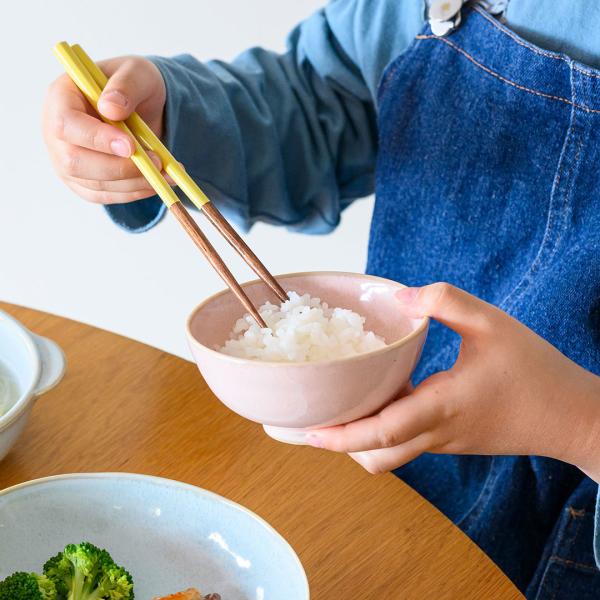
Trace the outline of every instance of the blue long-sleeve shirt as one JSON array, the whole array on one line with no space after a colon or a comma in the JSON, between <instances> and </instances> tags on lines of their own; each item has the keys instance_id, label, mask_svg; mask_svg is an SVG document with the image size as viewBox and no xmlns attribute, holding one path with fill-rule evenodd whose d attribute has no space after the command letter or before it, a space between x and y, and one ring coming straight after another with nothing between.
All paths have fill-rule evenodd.
<instances>
[{"instance_id":1,"label":"blue long-sleeve shirt","mask_svg":"<svg viewBox=\"0 0 600 600\"><path fill-rule=\"evenodd\" d=\"M376 115L376 90L385 67L407 48L414 36L424 27L424 0L335 0L296 27L288 39L288 49L283 55L259 48L246 51L229 64L220 61L200 62L188 54L172 58L154 57L167 85L166 126L165 140L170 149L231 220L246 230L258 219L311 233L327 233L339 223L341 211L357 198L372 193L377 146ZM600 64L600 4L586 0L511 0L506 13L507 24L530 41L594 65ZM165 210L158 197L129 204L106 207L114 221L132 232L144 231L158 222Z\"/></svg>"},{"instance_id":2,"label":"blue long-sleeve shirt","mask_svg":"<svg viewBox=\"0 0 600 600\"><path fill-rule=\"evenodd\" d=\"M230 63L215 61L203 63L188 55L171 58L153 57L165 80L167 88L165 143L230 219L246 230L258 219L313 233L326 233L337 226L342 210L355 199L373 192L375 159L377 151L376 98L377 86L387 65L405 50L416 34L425 26L423 0L334 0L294 29L288 38L287 51L282 55L259 48L246 51ZM591 66L600 67L600 3L583 0L511 0L505 16L507 25L528 40L553 51L563 52ZM166 211L158 198L154 197L124 205L113 205L105 208L114 221L132 232L143 231L157 223ZM595 556L600 567L600 495L596 517Z\"/></svg>"}]
</instances>

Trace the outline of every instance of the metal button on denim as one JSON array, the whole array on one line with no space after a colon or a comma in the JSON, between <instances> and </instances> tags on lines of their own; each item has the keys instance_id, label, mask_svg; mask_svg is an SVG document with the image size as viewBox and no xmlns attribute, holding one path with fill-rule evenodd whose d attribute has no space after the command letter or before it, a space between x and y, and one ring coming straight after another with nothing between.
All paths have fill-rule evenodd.
<instances>
[{"instance_id":1,"label":"metal button on denim","mask_svg":"<svg viewBox=\"0 0 600 600\"><path fill-rule=\"evenodd\" d=\"M437 36L442 37L447 35L456 29L461 24L461 8L463 4L463 0L436 0L430 5L428 16L432 32Z\"/></svg>"},{"instance_id":2,"label":"metal button on denim","mask_svg":"<svg viewBox=\"0 0 600 600\"><path fill-rule=\"evenodd\" d=\"M442 22L451 21L459 13L463 3L463 0L435 0L431 5L429 11L429 18L431 21Z\"/></svg>"}]
</instances>

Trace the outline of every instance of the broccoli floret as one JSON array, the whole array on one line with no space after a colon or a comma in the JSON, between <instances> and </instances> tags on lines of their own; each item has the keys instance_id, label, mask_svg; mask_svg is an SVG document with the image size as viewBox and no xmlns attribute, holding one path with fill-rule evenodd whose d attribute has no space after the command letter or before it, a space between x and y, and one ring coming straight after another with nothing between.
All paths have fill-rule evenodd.
<instances>
[{"instance_id":1,"label":"broccoli floret","mask_svg":"<svg viewBox=\"0 0 600 600\"><path fill-rule=\"evenodd\" d=\"M57 592L57 600L134 600L132 577L126 570L115 563L107 551L98 548L90 543L85 542L77 545L68 545L63 551L47 561L44 567L44 574L55 584Z\"/></svg>"},{"instance_id":2,"label":"broccoli floret","mask_svg":"<svg viewBox=\"0 0 600 600\"><path fill-rule=\"evenodd\" d=\"M16 572L0 582L0 600L57 600L57 592L54 583L46 576L23 572Z\"/></svg>"}]
</instances>

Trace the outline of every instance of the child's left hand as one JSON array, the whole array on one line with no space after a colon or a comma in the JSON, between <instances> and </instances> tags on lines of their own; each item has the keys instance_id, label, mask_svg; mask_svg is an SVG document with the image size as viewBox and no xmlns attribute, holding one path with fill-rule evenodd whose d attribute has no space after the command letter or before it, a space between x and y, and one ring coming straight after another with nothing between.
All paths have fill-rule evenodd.
<instances>
[{"instance_id":1,"label":"child's left hand","mask_svg":"<svg viewBox=\"0 0 600 600\"><path fill-rule=\"evenodd\" d=\"M600 378L580 367L531 330L499 309L449 284L437 283L421 288L407 288L398 293L399 309L412 317L431 316L461 334L462 343L457 361L451 369L431 376L407 395L393 402L376 415L344 425L316 430L308 436L309 444L349 454L371 473L386 472L404 464L425 452L455 454L539 455L553 457L576 465L600 482Z\"/></svg>"}]
</instances>

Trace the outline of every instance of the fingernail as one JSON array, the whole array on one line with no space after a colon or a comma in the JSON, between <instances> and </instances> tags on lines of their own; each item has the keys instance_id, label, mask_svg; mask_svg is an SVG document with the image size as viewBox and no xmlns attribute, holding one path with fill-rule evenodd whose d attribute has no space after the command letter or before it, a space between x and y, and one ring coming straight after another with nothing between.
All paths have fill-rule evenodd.
<instances>
[{"instance_id":1,"label":"fingernail","mask_svg":"<svg viewBox=\"0 0 600 600\"><path fill-rule=\"evenodd\" d=\"M112 152L116 155L122 157L128 157L131 155L131 151L130 147L128 143L121 139L115 139L110 142L110 147Z\"/></svg>"},{"instance_id":2,"label":"fingernail","mask_svg":"<svg viewBox=\"0 0 600 600\"><path fill-rule=\"evenodd\" d=\"M399 303L404 305L413 303L416 298L420 288L416 287L407 287L401 289L396 292L395 296Z\"/></svg>"},{"instance_id":3,"label":"fingernail","mask_svg":"<svg viewBox=\"0 0 600 600\"><path fill-rule=\"evenodd\" d=\"M324 448L323 442L321 438L318 436L314 434L309 434L306 436L306 440L309 445L316 448Z\"/></svg>"},{"instance_id":4,"label":"fingernail","mask_svg":"<svg viewBox=\"0 0 600 600\"><path fill-rule=\"evenodd\" d=\"M105 93L104 92L99 100L104 101L123 107L127 107L128 103L128 98L122 93L116 90Z\"/></svg>"}]
</instances>

